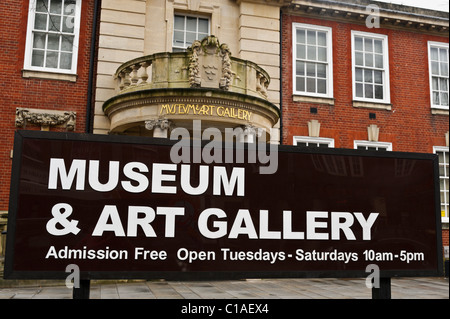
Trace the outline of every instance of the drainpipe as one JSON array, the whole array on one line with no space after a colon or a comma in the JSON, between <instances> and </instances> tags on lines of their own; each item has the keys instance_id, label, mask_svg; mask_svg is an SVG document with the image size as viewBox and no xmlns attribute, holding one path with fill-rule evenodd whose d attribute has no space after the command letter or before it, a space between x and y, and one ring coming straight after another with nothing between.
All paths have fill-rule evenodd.
<instances>
[{"instance_id":1,"label":"drainpipe","mask_svg":"<svg viewBox=\"0 0 450 319\"><path fill-rule=\"evenodd\" d=\"M96 46L97 31L98 13L100 2L100 0L95 0L94 6L93 27L92 32L90 53L89 72L88 86L87 99L86 116L85 133L92 133L91 124L92 102L93 95L94 71L95 56L96 52L95 46Z\"/></svg>"},{"instance_id":2,"label":"drainpipe","mask_svg":"<svg viewBox=\"0 0 450 319\"><path fill-rule=\"evenodd\" d=\"M280 29L279 27L280 32L279 36L280 48L279 62L280 66L280 91L279 95L280 99L279 106L280 104L280 123L279 127L280 141L280 145L283 145L283 110L282 105L283 97L283 74L282 53L282 39L283 41L282 32L283 23L282 18L282 8L280 8L280 20L279 18L280 24Z\"/></svg>"}]
</instances>

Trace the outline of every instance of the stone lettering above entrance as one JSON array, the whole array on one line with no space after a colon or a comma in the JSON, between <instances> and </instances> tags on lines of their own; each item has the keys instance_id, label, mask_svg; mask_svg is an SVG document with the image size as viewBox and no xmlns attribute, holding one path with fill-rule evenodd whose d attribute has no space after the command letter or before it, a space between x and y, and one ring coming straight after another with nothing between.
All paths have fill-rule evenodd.
<instances>
[{"instance_id":1,"label":"stone lettering above entrance","mask_svg":"<svg viewBox=\"0 0 450 319\"><path fill-rule=\"evenodd\" d=\"M216 105L198 104L172 103L170 104L161 104L159 107L159 115L189 115L210 116L214 116L230 118L242 120L250 121L252 116L252 112L241 108Z\"/></svg>"}]
</instances>

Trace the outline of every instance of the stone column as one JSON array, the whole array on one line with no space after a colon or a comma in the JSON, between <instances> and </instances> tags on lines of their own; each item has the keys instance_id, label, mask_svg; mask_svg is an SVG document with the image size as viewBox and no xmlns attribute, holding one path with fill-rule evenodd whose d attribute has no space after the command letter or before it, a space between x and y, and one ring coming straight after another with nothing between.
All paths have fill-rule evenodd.
<instances>
[{"instance_id":1,"label":"stone column","mask_svg":"<svg viewBox=\"0 0 450 319\"><path fill-rule=\"evenodd\" d=\"M252 125L245 125L243 126L242 127L243 131L241 135L240 136L240 142L243 143L254 143L256 142L256 138L261 136L263 130Z\"/></svg>"},{"instance_id":2,"label":"stone column","mask_svg":"<svg viewBox=\"0 0 450 319\"><path fill-rule=\"evenodd\" d=\"M168 131L170 127L171 123L169 120L165 119L157 119L153 120L149 120L145 121L145 128L148 130L153 130L153 137L162 138L168 138Z\"/></svg>"}]
</instances>

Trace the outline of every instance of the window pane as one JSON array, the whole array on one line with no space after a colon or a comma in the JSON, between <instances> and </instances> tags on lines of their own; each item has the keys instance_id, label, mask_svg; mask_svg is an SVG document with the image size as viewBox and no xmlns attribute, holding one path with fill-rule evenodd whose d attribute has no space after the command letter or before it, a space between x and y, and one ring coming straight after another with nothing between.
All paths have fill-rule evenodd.
<instances>
[{"instance_id":1,"label":"window pane","mask_svg":"<svg viewBox=\"0 0 450 319\"><path fill-rule=\"evenodd\" d=\"M374 48L376 53L383 53L382 46L382 41L380 40L374 40Z\"/></svg>"},{"instance_id":2,"label":"window pane","mask_svg":"<svg viewBox=\"0 0 450 319\"><path fill-rule=\"evenodd\" d=\"M59 32L61 29L61 16L51 15L50 14L49 25L49 29L50 31L54 31Z\"/></svg>"},{"instance_id":3,"label":"window pane","mask_svg":"<svg viewBox=\"0 0 450 319\"><path fill-rule=\"evenodd\" d=\"M371 98L375 97L373 95L373 85L369 84L365 84L365 97L367 98Z\"/></svg>"},{"instance_id":4,"label":"window pane","mask_svg":"<svg viewBox=\"0 0 450 319\"><path fill-rule=\"evenodd\" d=\"M307 46L299 44L301 45L297 45L297 58L302 59L306 59L306 47Z\"/></svg>"},{"instance_id":5,"label":"window pane","mask_svg":"<svg viewBox=\"0 0 450 319\"><path fill-rule=\"evenodd\" d=\"M375 88L375 98L378 99L383 99L383 87L378 85L376 85Z\"/></svg>"},{"instance_id":6,"label":"window pane","mask_svg":"<svg viewBox=\"0 0 450 319\"><path fill-rule=\"evenodd\" d=\"M68 16L64 16L63 19L62 27L62 31L66 33L74 33L74 17Z\"/></svg>"},{"instance_id":7,"label":"window pane","mask_svg":"<svg viewBox=\"0 0 450 319\"><path fill-rule=\"evenodd\" d=\"M369 53L366 53L365 56L365 66L369 67L373 67L374 66L373 59L373 54Z\"/></svg>"},{"instance_id":8,"label":"window pane","mask_svg":"<svg viewBox=\"0 0 450 319\"><path fill-rule=\"evenodd\" d=\"M355 50L363 51L363 39L359 37L355 37Z\"/></svg>"},{"instance_id":9,"label":"window pane","mask_svg":"<svg viewBox=\"0 0 450 319\"><path fill-rule=\"evenodd\" d=\"M56 52L48 51L47 54L45 65L45 67L50 68L57 68L58 66L58 53Z\"/></svg>"},{"instance_id":10,"label":"window pane","mask_svg":"<svg viewBox=\"0 0 450 319\"><path fill-rule=\"evenodd\" d=\"M366 70L368 69L364 70L364 82L372 83L373 81L372 70Z\"/></svg>"},{"instance_id":11,"label":"window pane","mask_svg":"<svg viewBox=\"0 0 450 319\"><path fill-rule=\"evenodd\" d=\"M49 34L48 37L48 41L47 48L50 50L59 50L59 46L60 36L57 34Z\"/></svg>"},{"instance_id":12,"label":"window pane","mask_svg":"<svg viewBox=\"0 0 450 319\"><path fill-rule=\"evenodd\" d=\"M318 58L316 58L320 61L326 62L327 58L327 52L326 48L322 47L318 47Z\"/></svg>"},{"instance_id":13,"label":"window pane","mask_svg":"<svg viewBox=\"0 0 450 319\"><path fill-rule=\"evenodd\" d=\"M432 60L438 60L438 49L436 48L432 48L434 47L430 48L431 61Z\"/></svg>"},{"instance_id":14,"label":"window pane","mask_svg":"<svg viewBox=\"0 0 450 319\"><path fill-rule=\"evenodd\" d=\"M363 84L359 83L356 83L355 87L356 91L356 96L359 97L364 97L363 92Z\"/></svg>"},{"instance_id":15,"label":"window pane","mask_svg":"<svg viewBox=\"0 0 450 319\"><path fill-rule=\"evenodd\" d=\"M41 33L35 32L34 35L33 44L33 48L45 49L46 34L45 33Z\"/></svg>"},{"instance_id":16,"label":"window pane","mask_svg":"<svg viewBox=\"0 0 450 319\"><path fill-rule=\"evenodd\" d=\"M317 77L322 78L326 78L326 65L324 64L317 64Z\"/></svg>"},{"instance_id":17,"label":"window pane","mask_svg":"<svg viewBox=\"0 0 450 319\"><path fill-rule=\"evenodd\" d=\"M306 64L307 68L307 76L311 76L315 77L316 76L315 65L314 63L308 63Z\"/></svg>"},{"instance_id":18,"label":"window pane","mask_svg":"<svg viewBox=\"0 0 450 319\"><path fill-rule=\"evenodd\" d=\"M209 35L207 34L209 33L198 33L197 38L198 40L202 40Z\"/></svg>"},{"instance_id":19,"label":"window pane","mask_svg":"<svg viewBox=\"0 0 450 319\"><path fill-rule=\"evenodd\" d=\"M32 66L43 67L44 61L44 51L40 50L33 50L31 65L32 63Z\"/></svg>"},{"instance_id":20,"label":"window pane","mask_svg":"<svg viewBox=\"0 0 450 319\"><path fill-rule=\"evenodd\" d=\"M70 70L72 65L72 53L63 53L65 52L61 53L61 57L60 66L61 69L65 69Z\"/></svg>"},{"instance_id":21,"label":"window pane","mask_svg":"<svg viewBox=\"0 0 450 319\"><path fill-rule=\"evenodd\" d=\"M207 34L209 30L208 31L209 21L207 19L203 19L199 18L198 23L198 31L199 33L203 33Z\"/></svg>"},{"instance_id":22,"label":"window pane","mask_svg":"<svg viewBox=\"0 0 450 319\"><path fill-rule=\"evenodd\" d=\"M378 55L375 55L375 67L378 68L383 68L383 57L384 56L376 54Z\"/></svg>"},{"instance_id":23,"label":"window pane","mask_svg":"<svg viewBox=\"0 0 450 319\"><path fill-rule=\"evenodd\" d=\"M449 74L449 64L447 63L442 63L441 61L440 66L440 74L443 76L448 76Z\"/></svg>"},{"instance_id":24,"label":"window pane","mask_svg":"<svg viewBox=\"0 0 450 319\"><path fill-rule=\"evenodd\" d=\"M367 52L373 52L373 40L368 38L365 38L364 41L364 50Z\"/></svg>"},{"instance_id":25,"label":"window pane","mask_svg":"<svg viewBox=\"0 0 450 319\"><path fill-rule=\"evenodd\" d=\"M308 29L307 34L307 43L310 44L316 44L316 32L314 31L309 31Z\"/></svg>"},{"instance_id":26,"label":"window pane","mask_svg":"<svg viewBox=\"0 0 450 319\"><path fill-rule=\"evenodd\" d=\"M186 26L186 30L189 31L193 31L193 32L197 31L197 18L193 17L187 17Z\"/></svg>"},{"instance_id":27,"label":"window pane","mask_svg":"<svg viewBox=\"0 0 450 319\"><path fill-rule=\"evenodd\" d=\"M175 16L174 25L174 29L177 30L184 30L184 17L182 16Z\"/></svg>"},{"instance_id":28,"label":"window pane","mask_svg":"<svg viewBox=\"0 0 450 319\"><path fill-rule=\"evenodd\" d=\"M359 82L362 82L363 80L363 70L360 68L356 68L355 71L355 80Z\"/></svg>"},{"instance_id":29,"label":"window pane","mask_svg":"<svg viewBox=\"0 0 450 319\"><path fill-rule=\"evenodd\" d=\"M322 79L318 79L317 82L317 93L327 94L326 93L326 80Z\"/></svg>"},{"instance_id":30,"label":"window pane","mask_svg":"<svg viewBox=\"0 0 450 319\"><path fill-rule=\"evenodd\" d=\"M61 14L62 12L62 0L51 0L50 5L50 13Z\"/></svg>"},{"instance_id":31,"label":"window pane","mask_svg":"<svg viewBox=\"0 0 450 319\"><path fill-rule=\"evenodd\" d=\"M316 60L316 46L308 46L307 49L307 59L310 60Z\"/></svg>"},{"instance_id":32,"label":"window pane","mask_svg":"<svg viewBox=\"0 0 450 319\"><path fill-rule=\"evenodd\" d=\"M306 43L305 38L306 40L305 35L305 30L297 30L296 35L297 33L297 43Z\"/></svg>"},{"instance_id":33,"label":"window pane","mask_svg":"<svg viewBox=\"0 0 450 319\"><path fill-rule=\"evenodd\" d=\"M431 62L431 69L432 69L431 71L433 75L439 75L439 63L437 62Z\"/></svg>"},{"instance_id":34,"label":"window pane","mask_svg":"<svg viewBox=\"0 0 450 319\"><path fill-rule=\"evenodd\" d=\"M37 0L36 5L36 12L47 12L48 0Z\"/></svg>"},{"instance_id":35,"label":"window pane","mask_svg":"<svg viewBox=\"0 0 450 319\"><path fill-rule=\"evenodd\" d=\"M441 105L444 106L448 106L449 104L448 97L448 93L441 93Z\"/></svg>"},{"instance_id":36,"label":"window pane","mask_svg":"<svg viewBox=\"0 0 450 319\"><path fill-rule=\"evenodd\" d=\"M439 90L439 78L435 77L433 77L432 80L432 90Z\"/></svg>"},{"instance_id":37,"label":"window pane","mask_svg":"<svg viewBox=\"0 0 450 319\"><path fill-rule=\"evenodd\" d=\"M73 38L75 37L68 36L64 36L62 37L62 41L61 50L63 51L67 51L72 52L73 48Z\"/></svg>"},{"instance_id":38,"label":"window pane","mask_svg":"<svg viewBox=\"0 0 450 319\"><path fill-rule=\"evenodd\" d=\"M65 0L64 3L64 10L63 14L71 16L74 16L75 14L75 7L76 1L74 0Z\"/></svg>"},{"instance_id":39,"label":"window pane","mask_svg":"<svg viewBox=\"0 0 450 319\"><path fill-rule=\"evenodd\" d=\"M448 79L442 78L441 77L439 82L440 84L440 90L443 91L448 91Z\"/></svg>"},{"instance_id":40,"label":"window pane","mask_svg":"<svg viewBox=\"0 0 450 319\"><path fill-rule=\"evenodd\" d=\"M303 77L297 77L296 86L296 90L301 92L305 92L305 78Z\"/></svg>"},{"instance_id":41,"label":"window pane","mask_svg":"<svg viewBox=\"0 0 450 319\"><path fill-rule=\"evenodd\" d=\"M440 48L439 53L439 57L441 62L448 62L448 49Z\"/></svg>"},{"instance_id":42,"label":"window pane","mask_svg":"<svg viewBox=\"0 0 450 319\"><path fill-rule=\"evenodd\" d=\"M47 17L49 17L45 14L36 14L35 19L34 29L39 30L47 30Z\"/></svg>"},{"instance_id":43,"label":"window pane","mask_svg":"<svg viewBox=\"0 0 450 319\"><path fill-rule=\"evenodd\" d=\"M318 45L325 46L326 46L326 33L324 32L319 32L317 33L318 39Z\"/></svg>"},{"instance_id":44,"label":"window pane","mask_svg":"<svg viewBox=\"0 0 450 319\"><path fill-rule=\"evenodd\" d=\"M363 53L359 52L355 52L355 65L359 66L363 66L364 65L363 58Z\"/></svg>"},{"instance_id":45,"label":"window pane","mask_svg":"<svg viewBox=\"0 0 450 319\"><path fill-rule=\"evenodd\" d=\"M186 32L186 45L189 46L196 40L196 34L191 32Z\"/></svg>"},{"instance_id":46,"label":"window pane","mask_svg":"<svg viewBox=\"0 0 450 319\"><path fill-rule=\"evenodd\" d=\"M433 92L433 104L436 105L440 105L439 94L438 92Z\"/></svg>"},{"instance_id":47,"label":"window pane","mask_svg":"<svg viewBox=\"0 0 450 319\"><path fill-rule=\"evenodd\" d=\"M174 31L174 46L183 46L184 44L184 33L180 31Z\"/></svg>"},{"instance_id":48,"label":"window pane","mask_svg":"<svg viewBox=\"0 0 450 319\"><path fill-rule=\"evenodd\" d=\"M315 93L316 91L315 79L313 78L307 78L307 92Z\"/></svg>"},{"instance_id":49,"label":"window pane","mask_svg":"<svg viewBox=\"0 0 450 319\"><path fill-rule=\"evenodd\" d=\"M374 71L374 82L378 84L382 84L383 83L382 80L382 71Z\"/></svg>"},{"instance_id":50,"label":"window pane","mask_svg":"<svg viewBox=\"0 0 450 319\"><path fill-rule=\"evenodd\" d=\"M300 61L297 61L296 64L296 75L304 76L305 74L305 63Z\"/></svg>"}]
</instances>

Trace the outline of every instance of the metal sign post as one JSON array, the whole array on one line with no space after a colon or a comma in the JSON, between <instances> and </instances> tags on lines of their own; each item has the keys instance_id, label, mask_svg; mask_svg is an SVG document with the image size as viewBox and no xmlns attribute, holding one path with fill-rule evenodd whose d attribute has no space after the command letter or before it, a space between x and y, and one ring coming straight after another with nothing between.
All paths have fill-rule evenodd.
<instances>
[{"instance_id":1,"label":"metal sign post","mask_svg":"<svg viewBox=\"0 0 450 319\"><path fill-rule=\"evenodd\" d=\"M372 299L391 299L391 278L389 277L380 278L380 287L378 288L373 287L372 290Z\"/></svg>"},{"instance_id":2,"label":"metal sign post","mask_svg":"<svg viewBox=\"0 0 450 319\"><path fill-rule=\"evenodd\" d=\"M80 287L78 288L73 287L73 299L89 299L90 297L90 280L80 280Z\"/></svg>"}]
</instances>

